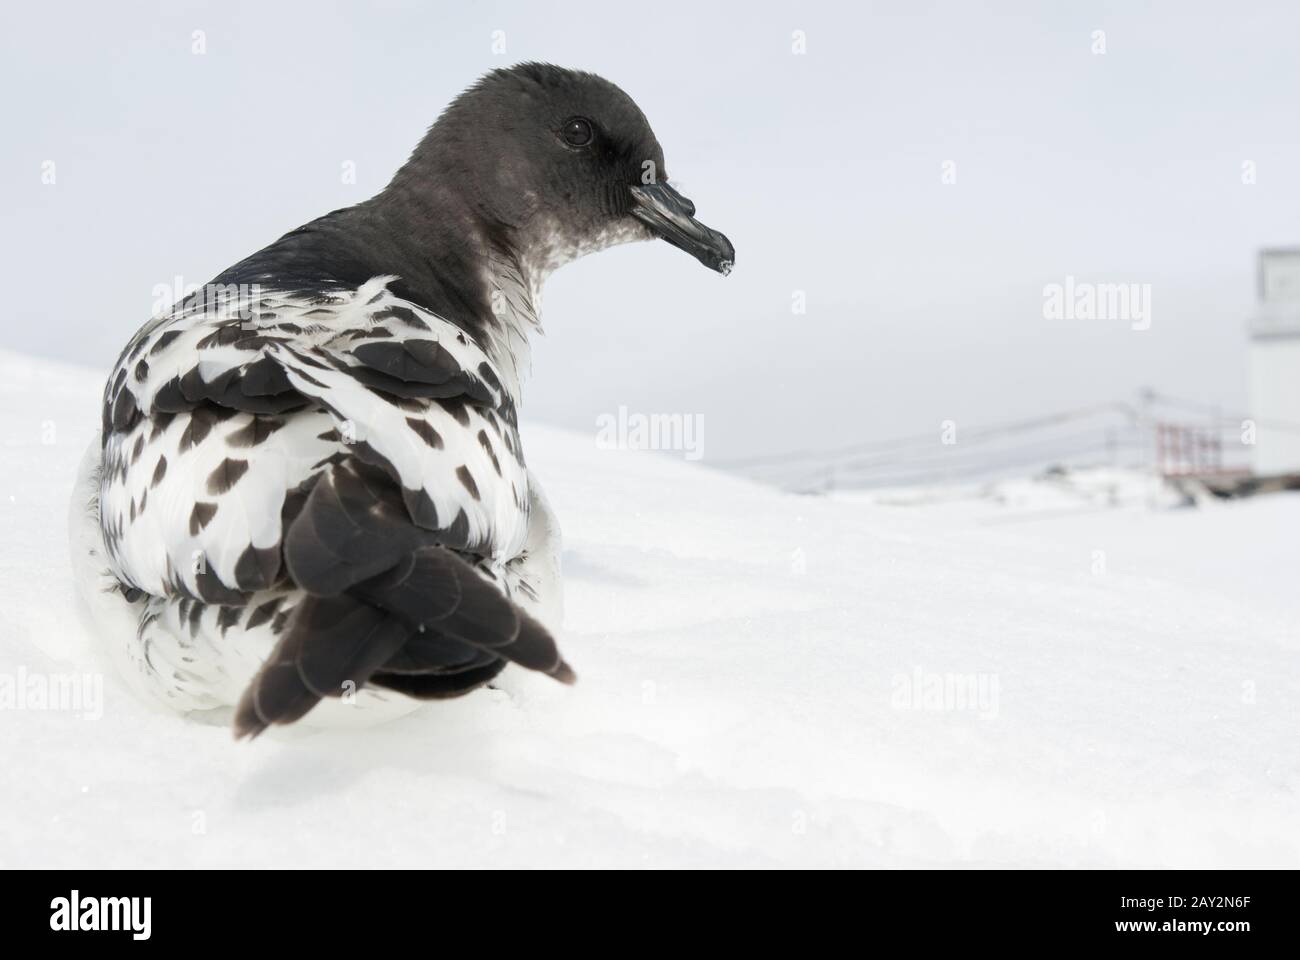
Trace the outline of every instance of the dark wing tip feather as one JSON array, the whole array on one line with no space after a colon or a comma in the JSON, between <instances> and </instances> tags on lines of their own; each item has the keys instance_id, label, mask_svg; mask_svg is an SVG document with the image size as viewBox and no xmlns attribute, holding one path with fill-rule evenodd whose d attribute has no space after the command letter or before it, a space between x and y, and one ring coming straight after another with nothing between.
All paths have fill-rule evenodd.
<instances>
[{"instance_id":1,"label":"dark wing tip feather","mask_svg":"<svg viewBox=\"0 0 1300 960\"><path fill-rule=\"evenodd\" d=\"M242 697L233 722L237 738L254 737L271 725L293 722L308 713L323 697L338 697L345 686L357 691L368 682L419 698L439 698L464 694L490 680L509 661L571 685L577 678L548 630L455 551L428 542L430 534L416 530L403 508L392 479L354 464L333 467L308 493L285 538L285 562L294 582L309 594L295 608L273 652Z\"/></svg>"},{"instance_id":2,"label":"dark wing tip feather","mask_svg":"<svg viewBox=\"0 0 1300 960\"><path fill-rule=\"evenodd\" d=\"M245 691L236 709L233 724L233 732L236 739L254 739L273 724L291 723L308 713L320 699L304 685L292 660L267 663Z\"/></svg>"},{"instance_id":3,"label":"dark wing tip feather","mask_svg":"<svg viewBox=\"0 0 1300 960\"><path fill-rule=\"evenodd\" d=\"M577 681L577 675L567 662L561 659L555 668L548 672L549 676L566 685L574 685Z\"/></svg>"}]
</instances>

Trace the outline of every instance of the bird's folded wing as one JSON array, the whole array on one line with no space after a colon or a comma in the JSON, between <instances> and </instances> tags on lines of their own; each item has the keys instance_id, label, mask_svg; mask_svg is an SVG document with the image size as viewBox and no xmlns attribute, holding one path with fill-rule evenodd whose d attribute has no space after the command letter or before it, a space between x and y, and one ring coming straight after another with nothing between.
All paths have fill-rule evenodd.
<instances>
[{"instance_id":1,"label":"bird's folded wing","mask_svg":"<svg viewBox=\"0 0 1300 960\"><path fill-rule=\"evenodd\" d=\"M121 357L106 387L101 517L111 557L125 581L154 594L187 593L209 600L266 586L279 576L284 517L299 492L334 461L354 457L384 470L399 484L411 521L450 546L490 556L513 556L523 542L527 527L528 491L512 402L484 351L452 324L390 294L384 278L376 278L359 288L309 296L259 292L241 299L237 310L208 302L183 308L143 329Z\"/></svg>"}]
</instances>

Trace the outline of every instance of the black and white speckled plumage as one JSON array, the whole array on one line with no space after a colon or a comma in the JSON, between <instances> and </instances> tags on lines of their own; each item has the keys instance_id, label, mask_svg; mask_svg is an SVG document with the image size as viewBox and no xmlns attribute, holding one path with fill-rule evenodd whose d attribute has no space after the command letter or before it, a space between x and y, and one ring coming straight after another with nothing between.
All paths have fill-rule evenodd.
<instances>
[{"instance_id":1,"label":"black and white speckled plumage","mask_svg":"<svg viewBox=\"0 0 1300 960\"><path fill-rule=\"evenodd\" d=\"M731 245L693 219L693 207L665 185L636 201L626 190L648 160L662 170L662 153L636 105L613 85L592 76L529 63L489 75L449 108L387 189L372 200L313 221L224 272L199 296L143 327L124 349L105 386L100 450L88 456L79 492L92 506L80 560L93 597L116 597L110 618L134 620L133 636L120 638L119 658L136 687L181 710L236 705L236 732L250 734L303 717L324 697L386 702L455 695L483 684L509 661L571 681L552 634L559 624L558 527L525 463L515 414L542 282L551 269L583 253L657 233L726 272ZM556 133L573 115L592 116L599 138L576 149Z\"/></svg>"},{"instance_id":2,"label":"black and white speckled plumage","mask_svg":"<svg viewBox=\"0 0 1300 960\"><path fill-rule=\"evenodd\" d=\"M354 289L323 295L257 293L246 316L200 307L181 310L142 331L123 354L106 390L99 510L107 559L128 594L155 597L142 621L154 630L171 619L197 626L208 614L218 635L259 627L280 639L302 601L293 586L321 598L344 594L422 550L451 552L496 581L509 598L528 586L507 569L524 548L530 512L529 488L513 403L487 354L455 325L391 294L386 277L377 277ZM378 545L358 545L355 530L316 532L310 525L326 514L324 491L357 486L366 511L384 510ZM455 674L505 662L468 646L451 665ZM568 673L548 637L539 668L562 676ZM393 632L405 640L411 621L403 618ZM337 682L373 679L344 675ZM518 655L538 656L524 646Z\"/></svg>"},{"instance_id":3,"label":"black and white speckled plumage","mask_svg":"<svg viewBox=\"0 0 1300 960\"><path fill-rule=\"evenodd\" d=\"M527 482L513 404L485 353L454 325L392 295L381 276L352 291L307 299L267 293L254 299L249 320L220 315L225 311L181 310L138 335L122 356L106 391L101 517L108 552L128 586L157 595L180 593L211 602L240 602L240 593L270 587L279 575L283 499L326 469L353 456L399 479L404 501L415 524L440 532L449 546L490 557L513 556L523 542L527 520Z\"/></svg>"}]
</instances>

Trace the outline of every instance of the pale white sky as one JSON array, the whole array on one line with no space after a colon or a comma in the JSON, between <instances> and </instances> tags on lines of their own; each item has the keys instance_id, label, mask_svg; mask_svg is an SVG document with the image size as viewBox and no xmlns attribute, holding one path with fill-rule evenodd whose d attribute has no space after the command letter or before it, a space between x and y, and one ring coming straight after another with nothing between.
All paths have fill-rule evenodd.
<instances>
[{"instance_id":1,"label":"pale white sky","mask_svg":"<svg viewBox=\"0 0 1300 960\"><path fill-rule=\"evenodd\" d=\"M1300 9L1293 3L672 3L650 5L362 3L10 4L0 45L0 88L6 137L0 160L0 257L7 289L3 347L107 367L174 275L196 284L302 222L379 190L448 100L484 70L529 58L597 71L625 88L643 107L664 146L669 170L696 202L702 219L732 237L738 269L724 280L664 243L616 249L561 270L550 282L524 417L594 431L596 416L618 409L704 415L706 460L918 433L949 417L973 424L1126 397L1141 384L1240 410L1246 399L1245 319L1253 308L1255 249L1300 243ZM1044 320L1043 286L1066 278L1152 284L1152 329L1134 332L1126 321ZM806 31L807 54L791 53L792 31ZM205 30L207 53L191 53L192 31ZM343 162L356 162L357 184L340 183ZM791 314L795 290L806 291L807 314ZM1092 31L1105 30L1107 53L1094 56ZM1255 163L1257 184L1242 184L1242 162ZM41 181L45 160L56 161L56 184ZM941 183L942 164L952 160L957 183ZM506 54L493 54L493 31L504 31Z\"/></svg>"}]
</instances>

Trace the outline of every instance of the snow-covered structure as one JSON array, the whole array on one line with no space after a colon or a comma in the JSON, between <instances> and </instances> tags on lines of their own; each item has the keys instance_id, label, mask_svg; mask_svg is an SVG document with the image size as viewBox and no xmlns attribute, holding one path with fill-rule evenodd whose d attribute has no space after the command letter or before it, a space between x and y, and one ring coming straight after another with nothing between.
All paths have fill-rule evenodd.
<instances>
[{"instance_id":1,"label":"snow-covered structure","mask_svg":"<svg viewBox=\"0 0 1300 960\"><path fill-rule=\"evenodd\" d=\"M1257 426L1254 460L1255 473L1266 476L1300 472L1300 248L1265 249L1259 254L1258 277L1259 308L1250 323L1250 409Z\"/></svg>"}]
</instances>

